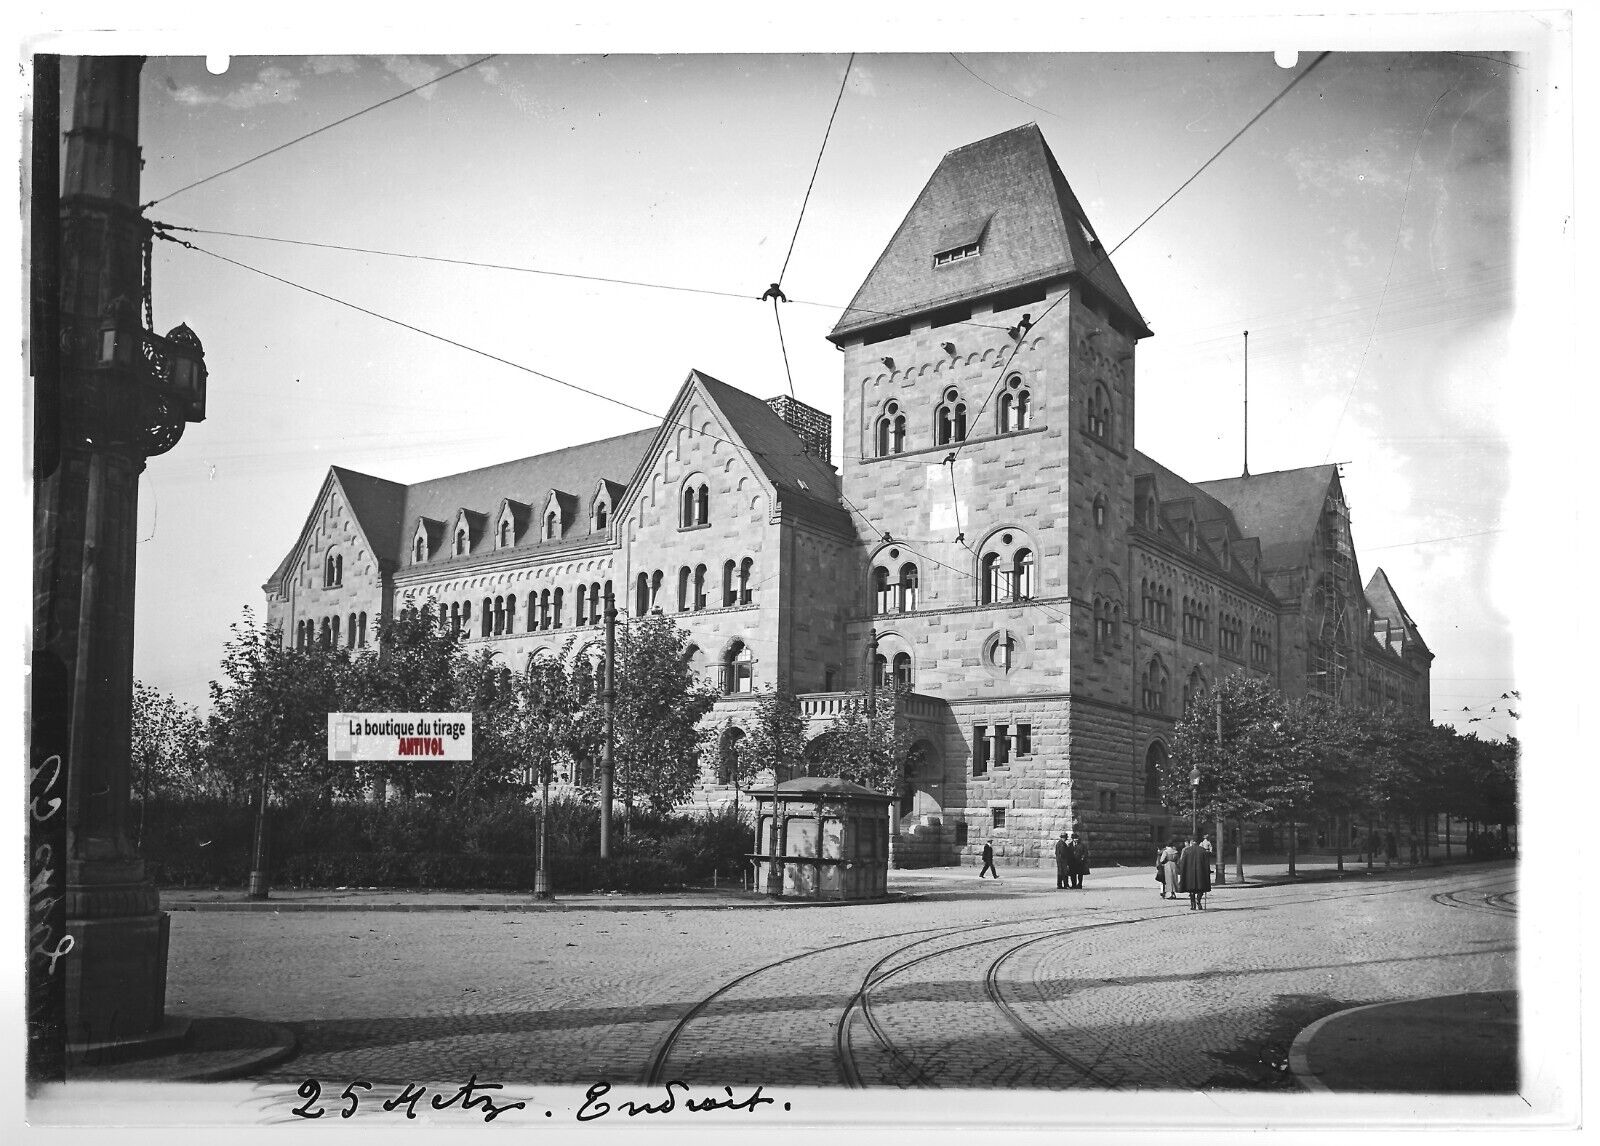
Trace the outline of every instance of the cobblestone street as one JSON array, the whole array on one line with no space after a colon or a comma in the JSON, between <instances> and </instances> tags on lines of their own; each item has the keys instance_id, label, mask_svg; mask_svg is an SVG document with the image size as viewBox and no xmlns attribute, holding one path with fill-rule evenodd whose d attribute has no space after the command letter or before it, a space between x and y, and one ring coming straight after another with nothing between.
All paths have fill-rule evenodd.
<instances>
[{"instance_id":1,"label":"cobblestone street","mask_svg":"<svg viewBox=\"0 0 1600 1146\"><path fill-rule=\"evenodd\" d=\"M378 1084L428 1080L642 1084L681 1079L695 1086L738 1084L1086 1089L1282 1088L1287 1044L1310 1022L1347 1007L1424 995L1516 989L1515 869L1510 864L1356 875L1341 882L1219 888L1202 914L1160 897L1130 874L1091 880L1084 892L1058 891L1037 872L981 883L964 872L900 882L910 897L890 904L789 909L522 912L174 913L168 1011L193 1017L227 1015L285 1023L299 1035L299 1054L258 1077L264 1083L319 1078L334 1090L353 1078Z\"/></svg>"}]
</instances>

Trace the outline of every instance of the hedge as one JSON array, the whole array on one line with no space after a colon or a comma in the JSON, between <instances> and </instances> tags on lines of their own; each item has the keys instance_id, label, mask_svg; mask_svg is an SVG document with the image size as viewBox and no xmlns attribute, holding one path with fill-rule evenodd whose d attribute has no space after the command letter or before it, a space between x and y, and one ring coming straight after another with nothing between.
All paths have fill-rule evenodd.
<instances>
[{"instance_id":1,"label":"hedge","mask_svg":"<svg viewBox=\"0 0 1600 1146\"><path fill-rule=\"evenodd\" d=\"M532 890L537 866L538 805L511 799L462 806L421 799L384 804L313 804L273 808L269 829L269 878L274 885L325 888L361 886ZM598 859L598 809L577 800L551 803L549 819L549 864L553 891L656 891L720 879L738 880L752 842L752 827L731 812L659 815L635 810L630 840L624 843L622 823L614 825L614 853L609 862ZM253 808L215 800L152 800L144 814L143 857L152 880L167 886L246 886L256 817ZM132 820L138 824L141 808L135 799Z\"/></svg>"}]
</instances>

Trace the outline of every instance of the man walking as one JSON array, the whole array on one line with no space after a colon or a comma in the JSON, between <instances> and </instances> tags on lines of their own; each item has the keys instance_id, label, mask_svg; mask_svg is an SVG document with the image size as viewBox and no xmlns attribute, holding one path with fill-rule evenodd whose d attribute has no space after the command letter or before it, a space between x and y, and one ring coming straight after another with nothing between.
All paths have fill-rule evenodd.
<instances>
[{"instance_id":1,"label":"man walking","mask_svg":"<svg viewBox=\"0 0 1600 1146\"><path fill-rule=\"evenodd\" d=\"M983 866L980 870L980 880L986 872L990 872L998 880L998 874L994 865L994 854L991 842L985 842L982 851Z\"/></svg>"},{"instance_id":2,"label":"man walking","mask_svg":"<svg viewBox=\"0 0 1600 1146\"><path fill-rule=\"evenodd\" d=\"M1064 831L1055 843L1054 853L1055 857L1057 877L1057 889L1064 889L1068 887L1070 850L1068 843L1068 834Z\"/></svg>"}]
</instances>

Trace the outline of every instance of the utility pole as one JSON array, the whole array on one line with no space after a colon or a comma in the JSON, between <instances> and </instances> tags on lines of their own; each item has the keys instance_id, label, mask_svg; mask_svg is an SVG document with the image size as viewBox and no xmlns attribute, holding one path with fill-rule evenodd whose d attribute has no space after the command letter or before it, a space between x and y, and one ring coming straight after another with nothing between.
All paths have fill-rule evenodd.
<instances>
[{"instance_id":1,"label":"utility pole","mask_svg":"<svg viewBox=\"0 0 1600 1146\"><path fill-rule=\"evenodd\" d=\"M617 613L613 591L608 583L605 599L605 652L603 701L604 729L600 790L600 855L603 860L611 857L611 822L615 743L615 655L615 638Z\"/></svg>"},{"instance_id":2,"label":"utility pole","mask_svg":"<svg viewBox=\"0 0 1600 1146\"><path fill-rule=\"evenodd\" d=\"M72 127L68 134L61 207L59 465L36 480L36 591L44 647L68 665L70 696L66 786L66 928L73 941L65 960L68 1051L75 1056L107 1041L152 1041L177 1034L177 1024L163 1028L169 920L137 849L129 841L132 687L138 480L147 460L176 446L187 423L205 418L205 366L200 341L183 325L161 338L152 330L148 275L151 228L139 211L139 81L143 57L82 57L78 63Z\"/></svg>"},{"instance_id":3,"label":"utility pole","mask_svg":"<svg viewBox=\"0 0 1600 1146\"><path fill-rule=\"evenodd\" d=\"M64 794L69 722L69 670L61 650L50 643L56 550L47 544L50 503L43 496L35 498L35 544L30 681L28 872L30 890L27 977L27 1077L32 1084L65 1081L66 972L60 961L75 943L67 932L66 891L67 816L58 802ZM29 341L34 403L33 477L37 493L55 479L60 462L60 222L59 218L60 56L34 55L31 161L31 223L29 249L31 323Z\"/></svg>"}]
</instances>

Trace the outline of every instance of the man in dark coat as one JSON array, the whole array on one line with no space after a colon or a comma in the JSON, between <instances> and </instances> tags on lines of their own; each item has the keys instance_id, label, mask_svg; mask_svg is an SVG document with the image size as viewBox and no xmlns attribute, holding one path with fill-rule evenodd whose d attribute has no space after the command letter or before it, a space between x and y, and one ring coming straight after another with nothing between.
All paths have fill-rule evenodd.
<instances>
[{"instance_id":1,"label":"man in dark coat","mask_svg":"<svg viewBox=\"0 0 1600 1146\"><path fill-rule=\"evenodd\" d=\"M1083 889L1083 876L1089 873L1089 852L1085 841L1075 835L1072 831L1067 831L1066 838L1068 853L1068 880L1070 888Z\"/></svg>"},{"instance_id":2,"label":"man in dark coat","mask_svg":"<svg viewBox=\"0 0 1600 1146\"><path fill-rule=\"evenodd\" d=\"M1068 843L1068 834L1064 831L1056 842L1054 850L1057 876L1057 889L1066 889L1069 885L1069 872L1070 850Z\"/></svg>"},{"instance_id":3,"label":"man in dark coat","mask_svg":"<svg viewBox=\"0 0 1600 1146\"><path fill-rule=\"evenodd\" d=\"M1204 906L1204 896L1211 890L1211 870L1209 854L1191 838L1187 842L1178 859L1178 891L1189 894L1191 910L1202 910Z\"/></svg>"},{"instance_id":4,"label":"man in dark coat","mask_svg":"<svg viewBox=\"0 0 1600 1146\"><path fill-rule=\"evenodd\" d=\"M985 872L989 872L998 880L998 874L994 864L994 854L991 842L985 842L981 853L983 865L980 871L980 880Z\"/></svg>"}]
</instances>

